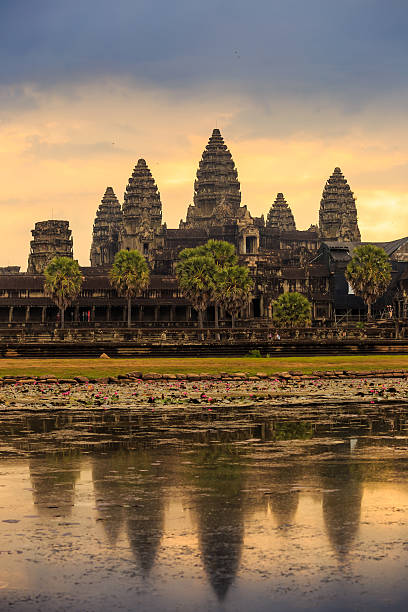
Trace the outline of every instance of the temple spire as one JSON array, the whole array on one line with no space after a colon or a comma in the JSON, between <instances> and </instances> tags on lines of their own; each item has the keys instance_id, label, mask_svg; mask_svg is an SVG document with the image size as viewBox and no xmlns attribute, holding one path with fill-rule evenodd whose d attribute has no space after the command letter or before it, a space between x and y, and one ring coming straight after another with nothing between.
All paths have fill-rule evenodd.
<instances>
[{"instance_id":1,"label":"temple spire","mask_svg":"<svg viewBox=\"0 0 408 612\"><path fill-rule=\"evenodd\" d=\"M357 217L356 200L340 168L336 167L333 173L327 181L324 188L321 201L319 215L319 226L322 239L356 242L360 241L361 237L357 221Z\"/></svg>"},{"instance_id":2,"label":"temple spire","mask_svg":"<svg viewBox=\"0 0 408 612\"><path fill-rule=\"evenodd\" d=\"M296 231L296 226L293 214L284 197L283 193L278 193L276 198L268 213L266 224L267 227L275 228L283 232L292 231Z\"/></svg>"},{"instance_id":3,"label":"temple spire","mask_svg":"<svg viewBox=\"0 0 408 612\"><path fill-rule=\"evenodd\" d=\"M228 214L228 218L237 218L240 213L241 196L237 170L231 154L226 145L219 129L214 128L200 160L194 185L194 205L189 207L184 227L207 227L211 220L217 208L219 212L224 211Z\"/></svg>"},{"instance_id":4,"label":"temple spire","mask_svg":"<svg viewBox=\"0 0 408 612\"><path fill-rule=\"evenodd\" d=\"M147 256L150 244L155 236L161 231L162 225L162 205L159 191L149 168L144 159L139 159L130 178L124 195L123 214L123 226L120 241L120 245L122 249L135 249L140 250Z\"/></svg>"},{"instance_id":5,"label":"temple spire","mask_svg":"<svg viewBox=\"0 0 408 612\"><path fill-rule=\"evenodd\" d=\"M93 236L90 255L91 266L96 267L101 266L112 265L115 255L119 249L118 239L122 220L122 213L120 204L111 186L107 187L96 214L93 229Z\"/></svg>"}]
</instances>

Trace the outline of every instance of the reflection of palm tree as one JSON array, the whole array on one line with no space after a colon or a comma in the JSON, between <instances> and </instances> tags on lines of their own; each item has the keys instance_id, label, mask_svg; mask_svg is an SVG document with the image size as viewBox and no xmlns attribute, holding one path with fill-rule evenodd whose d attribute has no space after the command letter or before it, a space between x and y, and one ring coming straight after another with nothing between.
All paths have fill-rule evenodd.
<instances>
[{"instance_id":1,"label":"reflection of palm tree","mask_svg":"<svg viewBox=\"0 0 408 612\"><path fill-rule=\"evenodd\" d=\"M66 516L70 515L74 504L75 494L75 484L80 475L80 460L78 456L74 455L49 455L46 457L34 457L30 459L29 464L30 475L33 491L33 499L39 513L45 515L55 515L56 511L60 516Z\"/></svg>"},{"instance_id":2,"label":"reflection of palm tree","mask_svg":"<svg viewBox=\"0 0 408 612\"><path fill-rule=\"evenodd\" d=\"M332 547L338 555L339 559L343 561L349 552L359 529L361 510L361 502L363 493L362 482L362 474L359 466L345 462L332 465L322 465L321 474L323 490L323 516L328 536Z\"/></svg>"},{"instance_id":3,"label":"reflection of palm tree","mask_svg":"<svg viewBox=\"0 0 408 612\"><path fill-rule=\"evenodd\" d=\"M216 446L196 456L194 473L199 476L195 480L197 487L195 503L195 509L200 547L205 571L220 602L224 599L238 571L244 534L243 517L243 496L242 491L244 483L243 467L236 456L231 455L228 448Z\"/></svg>"}]
</instances>

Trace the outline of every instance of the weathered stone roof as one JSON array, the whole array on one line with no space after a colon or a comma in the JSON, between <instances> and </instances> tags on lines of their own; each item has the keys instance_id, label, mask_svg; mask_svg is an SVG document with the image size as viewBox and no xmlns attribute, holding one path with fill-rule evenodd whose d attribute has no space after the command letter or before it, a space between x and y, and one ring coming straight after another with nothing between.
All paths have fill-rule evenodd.
<instances>
[{"instance_id":1,"label":"weathered stone roof","mask_svg":"<svg viewBox=\"0 0 408 612\"><path fill-rule=\"evenodd\" d=\"M350 258L357 247L369 244L382 248L386 253L390 257L402 247L406 245L408 246L408 237L404 237L393 241L385 242L365 242L355 241L351 242L341 241L332 241L326 240L323 242L330 250L332 258L341 258L345 257L340 253L346 253Z\"/></svg>"}]
</instances>

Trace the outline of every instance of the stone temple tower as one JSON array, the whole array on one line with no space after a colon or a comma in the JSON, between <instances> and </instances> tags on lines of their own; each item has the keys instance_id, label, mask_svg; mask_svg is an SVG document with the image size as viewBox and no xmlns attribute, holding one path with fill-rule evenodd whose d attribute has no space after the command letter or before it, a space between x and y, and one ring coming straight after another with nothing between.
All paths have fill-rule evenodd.
<instances>
[{"instance_id":1,"label":"stone temple tower","mask_svg":"<svg viewBox=\"0 0 408 612\"><path fill-rule=\"evenodd\" d=\"M119 249L119 234L122 223L122 213L120 204L111 186L107 187L98 210L97 210L93 228L92 244L90 255L91 266L94 267L112 265L115 255Z\"/></svg>"},{"instance_id":2,"label":"stone temple tower","mask_svg":"<svg viewBox=\"0 0 408 612\"><path fill-rule=\"evenodd\" d=\"M138 249L143 255L147 256L155 239L162 232L162 207L159 191L145 160L139 159L130 178L124 195L123 214L123 223L120 235L120 249Z\"/></svg>"},{"instance_id":3,"label":"stone temple tower","mask_svg":"<svg viewBox=\"0 0 408 612\"><path fill-rule=\"evenodd\" d=\"M49 262L56 256L61 256L73 258L73 241L69 227L69 222L64 220L48 220L35 223L35 228L32 232L33 239L30 243L30 251L27 272L33 274L42 274Z\"/></svg>"},{"instance_id":4,"label":"stone temple tower","mask_svg":"<svg viewBox=\"0 0 408 612\"><path fill-rule=\"evenodd\" d=\"M200 161L194 188L194 205L189 206L185 223L180 222L180 228L206 228L217 217L219 223L242 216L240 184L238 180L238 174L230 152L225 144L219 129L214 129Z\"/></svg>"},{"instance_id":5,"label":"stone temple tower","mask_svg":"<svg viewBox=\"0 0 408 612\"><path fill-rule=\"evenodd\" d=\"M266 227L275 228L283 232L294 231L296 230L296 226L293 214L282 193L278 193L276 198L268 213L266 224Z\"/></svg>"},{"instance_id":6,"label":"stone temple tower","mask_svg":"<svg viewBox=\"0 0 408 612\"><path fill-rule=\"evenodd\" d=\"M340 168L336 167L333 173L326 183L323 192L320 206L319 217L319 228L322 239L352 242L359 242L361 237L357 221L357 216L356 201L347 181L341 172Z\"/></svg>"}]
</instances>

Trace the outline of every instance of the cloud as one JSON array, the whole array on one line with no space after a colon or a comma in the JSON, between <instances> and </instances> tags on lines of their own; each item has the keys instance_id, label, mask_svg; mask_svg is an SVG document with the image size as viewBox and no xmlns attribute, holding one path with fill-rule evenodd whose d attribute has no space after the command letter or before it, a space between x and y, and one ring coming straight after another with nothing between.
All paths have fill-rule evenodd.
<instances>
[{"instance_id":1,"label":"cloud","mask_svg":"<svg viewBox=\"0 0 408 612\"><path fill-rule=\"evenodd\" d=\"M316 102L322 95L341 102L352 110L380 94L407 90L406 56L408 43L405 26L408 14L408 6L404 0L345 0L338 4L321 0L257 0L254 4L244 0L181 0L86 0L35 0L2 0L0 34L2 56L8 59L0 64L0 80L6 84L20 84L29 82L46 87L67 82L86 82L104 77L125 78L147 87L160 87L169 91L188 90L215 82L221 90L235 88L239 93L267 100L271 96L301 96Z\"/></svg>"},{"instance_id":2,"label":"cloud","mask_svg":"<svg viewBox=\"0 0 408 612\"><path fill-rule=\"evenodd\" d=\"M115 142L103 141L86 143L69 141L63 142L48 142L42 139L38 136L32 136L29 140L29 144L24 154L37 159L62 160L76 160L93 159L107 156L109 157L117 155L129 154L131 152L123 148L117 147Z\"/></svg>"}]
</instances>

